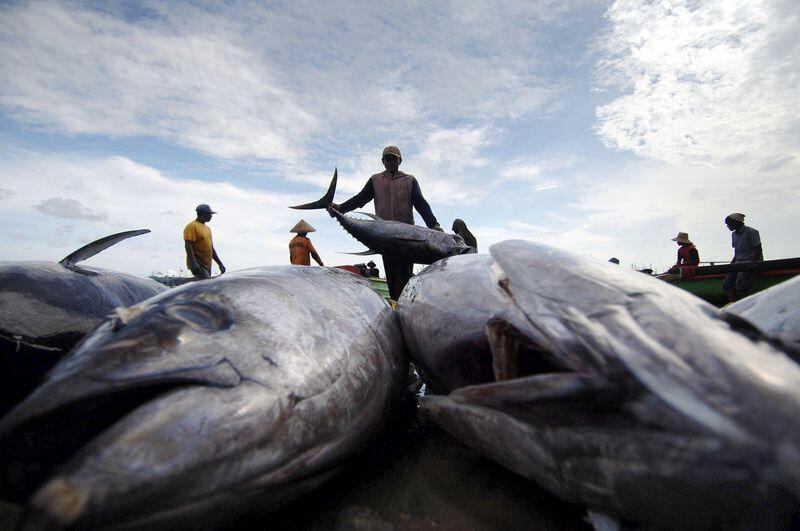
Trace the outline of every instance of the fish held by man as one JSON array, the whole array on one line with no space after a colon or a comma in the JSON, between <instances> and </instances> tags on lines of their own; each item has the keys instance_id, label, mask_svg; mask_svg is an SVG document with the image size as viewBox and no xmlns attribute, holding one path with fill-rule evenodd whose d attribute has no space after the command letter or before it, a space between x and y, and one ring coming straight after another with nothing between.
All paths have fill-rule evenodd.
<instances>
[{"instance_id":1,"label":"fish held by man","mask_svg":"<svg viewBox=\"0 0 800 531\"><path fill-rule=\"evenodd\" d=\"M118 312L84 339L49 375L47 381L0 422L0 465L4 492L29 494L26 519L60 527L212 527L254 508L266 511L320 484L375 435L403 391L408 369L397 316L365 280L340 270L285 266L238 271L207 282L190 283Z\"/></svg>"},{"instance_id":2,"label":"fish held by man","mask_svg":"<svg viewBox=\"0 0 800 531\"><path fill-rule=\"evenodd\" d=\"M410 358L426 372L434 373L442 396L429 395L420 399L423 409L451 433L512 470L534 480L562 498L623 519L669 526L783 526L794 515L800 488L800 366L766 341L755 341L733 329L713 307L685 292L638 273L532 242L506 241L490 247L491 258L453 257L436 263L411 280L397 304ZM439 357L457 359L453 343L472 344L462 350L462 363L477 370L454 373L450 363L439 363Z\"/></svg>"},{"instance_id":3,"label":"fish held by man","mask_svg":"<svg viewBox=\"0 0 800 531\"><path fill-rule=\"evenodd\" d=\"M114 234L85 245L58 262L33 261L0 263L0 385L2 397L0 401L0 414L11 408L39 384L47 371L87 333L116 308L132 305L166 290L165 286L157 282L124 273L79 265L83 261L125 239L151 232L147 228Z\"/></svg>"},{"instance_id":4,"label":"fish held by man","mask_svg":"<svg viewBox=\"0 0 800 531\"><path fill-rule=\"evenodd\" d=\"M357 240L370 249L358 255L379 254L394 258L405 259L421 264L430 264L446 257L474 252L473 248L465 244L460 236L408 223L381 219L372 214L362 213L372 219L367 220L357 219L331 209L333 215L344 229ZM325 195L317 201L290 207L297 209L317 209L328 208L333 202L339 170L335 170L331 183Z\"/></svg>"}]
</instances>

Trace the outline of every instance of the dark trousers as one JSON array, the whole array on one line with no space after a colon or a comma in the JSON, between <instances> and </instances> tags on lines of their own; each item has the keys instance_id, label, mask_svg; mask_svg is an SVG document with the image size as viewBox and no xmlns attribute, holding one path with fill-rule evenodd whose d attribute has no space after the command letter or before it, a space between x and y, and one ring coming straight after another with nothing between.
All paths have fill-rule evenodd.
<instances>
[{"instance_id":1,"label":"dark trousers","mask_svg":"<svg viewBox=\"0 0 800 531\"><path fill-rule=\"evenodd\" d=\"M413 267L413 262L402 260L396 260L383 256L384 269L391 298L396 301L399 297L403 289L412 275Z\"/></svg>"},{"instance_id":2,"label":"dark trousers","mask_svg":"<svg viewBox=\"0 0 800 531\"><path fill-rule=\"evenodd\" d=\"M209 279L211 276L210 271L201 265L195 270L191 271L194 277L194 280L198 280Z\"/></svg>"}]
</instances>

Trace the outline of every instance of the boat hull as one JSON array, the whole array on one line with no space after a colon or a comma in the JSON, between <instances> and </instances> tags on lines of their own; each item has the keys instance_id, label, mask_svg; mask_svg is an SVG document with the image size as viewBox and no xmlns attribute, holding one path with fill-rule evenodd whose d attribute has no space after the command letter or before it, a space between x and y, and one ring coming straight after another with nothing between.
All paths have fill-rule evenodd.
<instances>
[{"instance_id":1,"label":"boat hull","mask_svg":"<svg viewBox=\"0 0 800 531\"><path fill-rule=\"evenodd\" d=\"M705 266L697 267L693 277L680 279L674 282L676 286L689 292L716 306L721 307L729 302L726 294L723 290L723 283L727 273L743 271L756 271L757 275L753 287L750 292L752 294L766 289L794 277L800 273L800 258L793 258L758 262Z\"/></svg>"}]
</instances>

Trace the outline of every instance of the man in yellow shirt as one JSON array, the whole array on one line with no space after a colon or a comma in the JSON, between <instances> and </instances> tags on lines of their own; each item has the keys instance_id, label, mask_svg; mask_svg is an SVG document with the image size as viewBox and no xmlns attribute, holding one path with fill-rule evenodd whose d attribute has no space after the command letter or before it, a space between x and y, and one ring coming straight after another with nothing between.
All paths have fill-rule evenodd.
<instances>
[{"instance_id":1,"label":"man in yellow shirt","mask_svg":"<svg viewBox=\"0 0 800 531\"><path fill-rule=\"evenodd\" d=\"M187 258L187 266L194 276L196 280L207 279L211 277L212 259L218 264L221 274L227 270L218 256L213 246L211 230L206 225L215 213L208 204L201 204L196 207L197 218L186 226L183 233Z\"/></svg>"}]
</instances>

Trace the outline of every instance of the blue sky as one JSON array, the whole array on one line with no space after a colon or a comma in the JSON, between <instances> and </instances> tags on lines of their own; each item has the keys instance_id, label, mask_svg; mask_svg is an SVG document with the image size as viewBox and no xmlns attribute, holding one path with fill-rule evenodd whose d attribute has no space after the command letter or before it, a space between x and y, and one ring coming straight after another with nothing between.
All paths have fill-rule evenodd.
<instances>
[{"instance_id":1,"label":"blue sky","mask_svg":"<svg viewBox=\"0 0 800 531\"><path fill-rule=\"evenodd\" d=\"M11 2L0 5L0 239L4 260L57 260L89 241L120 230L149 227L153 233L116 245L87 263L143 275L177 269L185 263L180 231L203 201L219 211L211 223L218 252L229 270L288 262L289 229L302 217L318 229L311 235L327 266L360 260L338 252L364 250L322 211L293 211L286 206L318 199L338 165L340 202L358 191L370 175L381 170L380 155L385 144L398 145L404 154L401 169L416 176L441 225L449 229L454 217L465 219L484 251L494 242L516 237L538 241L603 259L619 256L623 267L650 266L660 271L674 261L676 232L688 232L705 260L729 260L732 252L724 215L738 210L761 232L767 259L800 256L797 205L800 200L800 38L800 4L794 1L684 0L566 1L350 2Z\"/></svg>"}]
</instances>

